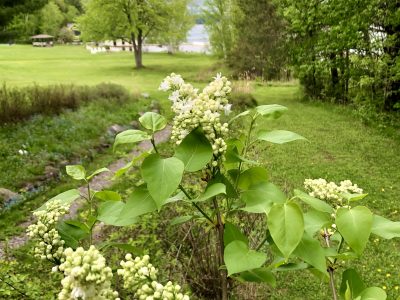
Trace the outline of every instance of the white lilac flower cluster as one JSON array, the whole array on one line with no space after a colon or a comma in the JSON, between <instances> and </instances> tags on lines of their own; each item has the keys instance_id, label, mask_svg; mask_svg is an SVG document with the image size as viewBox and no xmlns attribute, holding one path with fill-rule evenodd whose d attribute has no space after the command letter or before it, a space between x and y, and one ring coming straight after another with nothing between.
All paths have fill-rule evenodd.
<instances>
[{"instance_id":1,"label":"white lilac flower cluster","mask_svg":"<svg viewBox=\"0 0 400 300\"><path fill-rule=\"evenodd\" d=\"M37 219L37 223L30 225L27 229L27 233L28 237L36 242L34 249L34 256L43 260L48 260L57 263L63 262L64 243L55 227L60 217L66 214L69 209L69 205L62 204L60 200L52 200L45 204L45 209L32 213Z\"/></svg>"},{"instance_id":2,"label":"white lilac flower cluster","mask_svg":"<svg viewBox=\"0 0 400 300\"><path fill-rule=\"evenodd\" d=\"M118 296L118 292L112 290L111 285L111 280L113 276L111 268L107 267L105 259L96 248L92 245L86 252L81 246L75 250L68 248L64 251L65 260L66 261L59 266L59 270L64 272L65 277L61 280L62 289L58 296L59 300L76 300L80 299L89 300L119 300Z\"/></svg>"},{"instance_id":3,"label":"white lilac flower cluster","mask_svg":"<svg viewBox=\"0 0 400 300\"><path fill-rule=\"evenodd\" d=\"M122 269L118 269L118 275L122 276L124 283L124 288L131 290L135 293L135 299L144 300L162 299L165 300L189 300L189 296L185 295L180 292L181 288L179 285L175 285L170 281L165 285L160 284L157 280L157 275L158 271L150 262L150 258L147 254L141 258L137 256L134 260L131 254L127 254L125 257L126 261L121 261Z\"/></svg>"},{"instance_id":4,"label":"white lilac flower cluster","mask_svg":"<svg viewBox=\"0 0 400 300\"><path fill-rule=\"evenodd\" d=\"M310 196L323 200L328 200L334 201L340 207L344 199L345 194L360 194L364 191L356 185L358 184L354 184L349 180L341 181L339 185L333 182L328 182L324 179L321 178L317 179L305 179L304 185Z\"/></svg>"},{"instance_id":5,"label":"white lilac flower cluster","mask_svg":"<svg viewBox=\"0 0 400 300\"><path fill-rule=\"evenodd\" d=\"M201 93L190 84L185 83L181 76L173 73L163 80L159 88L161 91L171 91L169 98L172 103L172 109L175 114L172 131L172 138L178 145L182 141L184 137L197 127L201 127L212 146L214 153L214 158L213 165L216 166L219 158L223 159L223 155L228 147L223 138L228 134L228 123L222 123L221 118L222 113L228 115L232 110L227 98L231 91L231 82L219 74L214 79L209 85L205 87Z\"/></svg>"}]
</instances>

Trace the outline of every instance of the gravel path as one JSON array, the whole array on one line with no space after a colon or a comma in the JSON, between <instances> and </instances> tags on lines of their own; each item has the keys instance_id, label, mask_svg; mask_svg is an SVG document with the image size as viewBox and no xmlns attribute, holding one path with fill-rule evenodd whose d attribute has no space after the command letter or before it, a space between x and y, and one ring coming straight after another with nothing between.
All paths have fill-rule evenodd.
<instances>
[{"instance_id":1,"label":"gravel path","mask_svg":"<svg viewBox=\"0 0 400 300\"><path fill-rule=\"evenodd\" d=\"M91 189L97 190L101 190L105 188L110 187L113 183L111 179L113 173L121 168L126 165L130 158L137 156L144 151L150 150L152 146L150 141L143 141L126 157L118 160L107 167L111 172L102 173L94 177L91 182ZM28 238L24 231L24 233L18 236L15 236L9 239L7 245L4 241L0 242L0 259L3 259L5 256L6 247L11 250L19 247L23 245L27 242ZM171 131L171 127L167 127L161 131L156 133L155 138L156 144L161 143L167 141L170 135ZM71 205L69 215L68 213L68 218L73 218L77 213L79 209L84 202L84 199L78 199ZM29 226L34 220L30 219L30 221L26 221L20 224L21 227L25 228ZM79 190L81 194L86 194L86 186L81 186Z\"/></svg>"}]
</instances>

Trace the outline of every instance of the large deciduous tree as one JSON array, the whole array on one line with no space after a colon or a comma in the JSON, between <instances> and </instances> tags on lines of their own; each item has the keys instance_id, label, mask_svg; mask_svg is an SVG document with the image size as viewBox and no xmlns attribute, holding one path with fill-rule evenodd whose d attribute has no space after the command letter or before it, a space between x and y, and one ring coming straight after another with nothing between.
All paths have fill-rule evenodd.
<instances>
[{"instance_id":1,"label":"large deciduous tree","mask_svg":"<svg viewBox=\"0 0 400 300\"><path fill-rule=\"evenodd\" d=\"M85 10L85 14L80 17L78 21L84 40L91 40L100 41L106 39L121 39L130 42L133 46L136 68L143 68L142 55L142 48L144 40L151 34L163 30L175 19L183 18L182 16L172 13L176 0L165 1L163 0L89 0L86 5Z\"/></svg>"}]
</instances>

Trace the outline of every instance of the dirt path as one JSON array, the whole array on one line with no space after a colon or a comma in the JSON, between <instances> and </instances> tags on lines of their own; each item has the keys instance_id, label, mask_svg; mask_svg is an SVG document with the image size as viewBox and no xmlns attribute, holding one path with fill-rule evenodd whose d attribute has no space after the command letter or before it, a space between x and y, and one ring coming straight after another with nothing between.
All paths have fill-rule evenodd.
<instances>
[{"instance_id":1,"label":"dirt path","mask_svg":"<svg viewBox=\"0 0 400 300\"><path fill-rule=\"evenodd\" d=\"M95 190L101 190L105 188L110 187L113 183L111 179L113 173L121 168L126 165L130 158L137 156L144 151L151 149L152 145L151 145L150 141L142 141L130 154L126 157L118 160L107 167L111 172L102 173L94 177L91 182L91 188ZM24 231L22 235L11 237L6 244L4 241L0 242L0 259L5 258L6 247L10 250L15 249L23 245L27 242L28 238ZM167 141L170 135L171 131L170 127L168 127L163 130L155 134L155 140L157 144ZM71 206L68 218L73 218L77 213L84 201L83 199L77 199ZM29 226L33 221L33 220L23 222L20 226L25 228ZM79 190L81 194L86 194L86 186L81 186Z\"/></svg>"}]
</instances>

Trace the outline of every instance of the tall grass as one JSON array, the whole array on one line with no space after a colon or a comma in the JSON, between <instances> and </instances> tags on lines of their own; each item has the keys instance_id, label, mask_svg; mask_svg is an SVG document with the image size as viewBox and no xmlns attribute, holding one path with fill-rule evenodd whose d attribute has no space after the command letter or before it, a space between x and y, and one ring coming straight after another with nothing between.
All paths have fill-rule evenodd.
<instances>
[{"instance_id":1,"label":"tall grass","mask_svg":"<svg viewBox=\"0 0 400 300\"><path fill-rule=\"evenodd\" d=\"M44 86L35 85L21 88L10 88L4 83L0 88L0 124L19 121L26 119L34 115L39 114L51 115L60 113L65 109L70 109L75 110L82 104L103 99L112 99L113 101L122 102L128 99L129 95L126 89L116 84L102 83L95 86L58 85Z\"/></svg>"}]
</instances>

